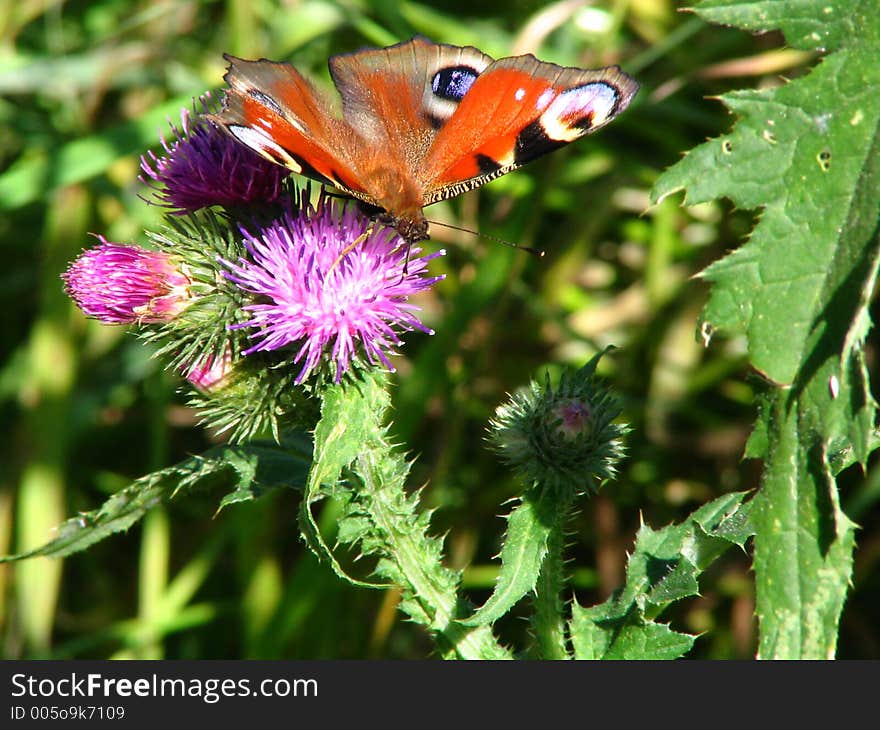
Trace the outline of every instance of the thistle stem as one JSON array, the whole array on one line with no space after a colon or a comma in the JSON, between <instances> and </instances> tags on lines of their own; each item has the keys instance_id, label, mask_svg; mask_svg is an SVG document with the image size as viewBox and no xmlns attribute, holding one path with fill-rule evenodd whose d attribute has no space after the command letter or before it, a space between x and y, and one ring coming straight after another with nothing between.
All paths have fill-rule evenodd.
<instances>
[{"instance_id":1,"label":"thistle stem","mask_svg":"<svg viewBox=\"0 0 880 730\"><path fill-rule=\"evenodd\" d=\"M541 568L535 588L535 594L533 599L534 613L531 619L531 625L535 643L531 652L535 658L560 660L571 658L566 643L566 633L562 592L565 585L563 556L564 544L563 521L557 518L548 538L547 545L547 553Z\"/></svg>"},{"instance_id":2,"label":"thistle stem","mask_svg":"<svg viewBox=\"0 0 880 730\"><path fill-rule=\"evenodd\" d=\"M384 424L384 415L390 402L386 376L371 372L355 385L350 383L329 386L323 391L321 417L314 431L314 458L304 496L304 504L308 505L330 494L342 501L344 508L338 523L337 540L353 546L363 554L378 557L374 574L402 588L400 608L415 621L427 627L437 639L444 657L467 659L512 659L509 651L500 646L488 627L476 628L465 626L456 620L470 614L470 607L458 594L460 579L457 573L444 566L442 539L429 535L430 517L420 506L417 496L410 495L405 488L409 465L400 450L389 442ZM340 577L360 586L366 583L347 574L324 542L306 509L301 514L301 527L306 541L319 557L327 560Z\"/></svg>"},{"instance_id":3,"label":"thistle stem","mask_svg":"<svg viewBox=\"0 0 880 730\"><path fill-rule=\"evenodd\" d=\"M383 552L395 563L397 579L405 584L401 586L411 600L404 600L400 607L415 620L426 625L440 640L446 658L473 659L512 659L510 652L498 644L489 627L466 627L455 619L462 618L470 612L458 597L453 587L457 582L457 576L442 565L436 556L426 549L427 543L424 535L414 531L412 521L406 519L392 506L408 499L396 479L383 484L365 477L363 487L372 493L370 499L364 500L369 506L369 514L378 532L384 536ZM375 474L374 470L367 468L363 472Z\"/></svg>"}]
</instances>

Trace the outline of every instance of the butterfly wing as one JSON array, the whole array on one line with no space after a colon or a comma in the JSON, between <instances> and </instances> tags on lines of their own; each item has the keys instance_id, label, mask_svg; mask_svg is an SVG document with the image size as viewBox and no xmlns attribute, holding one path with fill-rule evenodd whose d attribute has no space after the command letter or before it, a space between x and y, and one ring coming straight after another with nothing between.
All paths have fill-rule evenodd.
<instances>
[{"instance_id":1,"label":"butterfly wing","mask_svg":"<svg viewBox=\"0 0 880 730\"><path fill-rule=\"evenodd\" d=\"M290 65L266 60L248 61L227 55L230 66L224 78L228 83L222 111L208 118L241 142L271 161L284 166L295 172L332 185L356 197L368 198L353 158L353 150L359 149L363 144L349 126L330 112L329 105L306 79Z\"/></svg>"},{"instance_id":2,"label":"butterfly wing","mask_svg":"<svg viewBox=\"0 0 880 730\"><path fill-rule=\"evenodd\" d=\"M385 48L364 50L335 56L329 61L331 75L342 98L343 118L365 142L354 154L356 164L379 206L399 220L423 221L424 191L417 178L439 129L455 112L466 91L493 60L475 48L437 44L418 36L408 41Z\"/></svg>"},{"instance_id":3,"label":"butterfly wing","mask_svg":"<svg viewBox=\"0 0 880 730\"><path fill-rule=\"evenodd\" d=\"M435 43L418 36L408 41L384 48L370 49L334 56L329 62L331 75L342 97L344 119L367 140L376 140L383 137L398 146L404 147L404 156L410 155L433 140L436 130L444 124L454 112L461 98L476 78L494 61L474 47L461 47Z\"/></svg>"},{"instance_id":4,"label":"butterfly wing","mask_svg":"<svg viewBox=\"0 0 880 730\"><path fill-rule=\"evenodd\" d=\"M425 206L479 186L532 160L603 126L626 108L638 89L638 83L615 66L592 70L564 67L539 61L532 54L500 59L488 66L473 82L434 139L420 172Z\"/></svg>"},{"instance_id":5,"label":"butterfly wing","mask_svg":"<svg viewBox=\"0 0 880 730\"><path fill-rule=\"evenodd\" d=\"M594 70L567 68L539 61L530 55L493 60L475 48L437 44L418 37L383 49L367 49L330 58L330 72L342 98L342 118L335 115L313 86L290 65L266 60L247 61L226 55L231 64L225 78L229 84L222 111L211 118L234 137L270 160L335 187L385 211L407 240L420 240L428 231L421 208L478 186L604 125L627 107L639 85L616 66Z\"/></svg>"}]
</instances>

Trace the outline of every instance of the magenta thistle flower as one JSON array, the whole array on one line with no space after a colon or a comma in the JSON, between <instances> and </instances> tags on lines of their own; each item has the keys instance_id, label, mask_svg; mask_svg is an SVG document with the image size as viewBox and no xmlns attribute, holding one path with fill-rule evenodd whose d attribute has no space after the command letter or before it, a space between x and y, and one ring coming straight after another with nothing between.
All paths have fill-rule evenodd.
<instances>
[{"instance_id":1,"label":"magenta thistle flower","mask_svg":"<svg viewBox=\"0 0 880 730\"><path fill-rule=\"evenodd\" d=\"M282 181L289 174L288 170L263 158L205 120L192 121L192 112L184 107L181 113L181 128L171 125L174 138L170 143L161 136L161 142L166 154L160 157L151 152L141 157L142 181L154 189L158 203L178 213L190 212L213 205L232 206L260 202L274 202L282 192ZM203 97L201 101L205 113L209 110L208 101Z\"/></svg>"},{"instance_id":2,"label":"magenta thistle flower","mask_svg":"<svg viewBox=\"0 0 880 730\"><path fill-rule=\"evenodd\" d=\"M108 324L149 323L164 322L172 319L188 304L190 280L180 270L172 258L167 254L138 247L107 242L103 236L98 236L100 245L82 252L62 276L68 294L85 314Z\"/></svg>"},{"instance_id":3,"label":"magenta thistle flower","mask_svg":"<svg viewBox=\"0 0 880 730\"><path fill-rule=\"evenodd\" d=\"M193 365L183 368L184 377L196 388L207 393L217 389L225 384L232 370L232 357L231 350L227 344L222 354L216 355L210 353L197 360Z\"/></svg>"},{"instance_id":4,"label":"magenta thistle flower","mask_svg":"<svg viewBox=\"0 0 880 730\"><path fill-rule=\"evenodd\" d=\"M319 206L296 213L289 210L278 220L253 234L243 231L250 259L223 263L231 270L225 275L240 288L256 296L257 303L244 306L252 319L234 327L255 328L250 337L257 342L243 354L264 350L277 350L292 345L296 348L294 363L303 363L295 383L302 383L326 354L335 365L336 383L360 352L373 365L380 363L393 372L388 356L401 342L398 332L416 330L434 334L415 317L416 306L408 303L409 296L424 290L443 277L425 277L428 260L443 255L443 251L420 257L417 246L409 249L395 232L372 222L350 205L340 211L340 206L323 198Z\"/></svg>"}]
</instances>

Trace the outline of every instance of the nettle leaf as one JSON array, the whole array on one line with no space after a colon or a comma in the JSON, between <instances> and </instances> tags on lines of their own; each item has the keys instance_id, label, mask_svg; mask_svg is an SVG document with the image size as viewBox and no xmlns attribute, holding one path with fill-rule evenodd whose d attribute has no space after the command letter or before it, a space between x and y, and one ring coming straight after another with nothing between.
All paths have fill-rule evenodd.
<instances>
[{"instance_id":1,"label":"nettle leaf","mask_svg":"<svg viewBox=\"0 0 880 730\"><path fill-rule=\"evenodd\" d=\"M669 659L681 656L691 648L696 637L678 632L654 620L671 602L699 594L698 577L719 556L734 545L742 547L753 532L751 521L752 502L744 502L747 493L731 493L723 496L703 506L681 523L656 530L644 525L639 529L634 550L628 561L626 585L603 604L587 608L573 603L569 630L576 659Z\"/></svg>"},{"instance_id":2,"label":"nettle leaf","mask_svg":"<svg viewBox=\"0 0 880 730\"><path fill-rule=\"evenodd\" d=\"M63 557L84 549L116 533L127 530L155 506L196 490L205 490L232 486L233 490L222 499L218 510L230 504L256 499L271 490L281 487L302 488L310 461L310 449L307 436L289 436L286 442L289 452L273 444L214 448L202 455L192 457L173 466L152 473L137 480L130 486L115 493L98 509L81 513L58 526L56 536L42 546L28 552L10 556L0 556L0 563L35 557Z\"/></svg>"},{"instance_id":3,"label":"nettle leaf","mask_svg":"<svg viewBox=\"0 0 880 730\"><path fill-rule=\"evenodd\" d=\"M731 133L696 148L658 180L653 193L656 200L683 188L689 205L725 196L743 208L760 209L760 220L748 242L701 274L714 285L702 319L702 335L708 340L714 331L747 335L751 363L776 386L766 397L755 436L749 441L748 456L765 459L765 475L756 507L755 563L761 656L833 657L837 626L852 569L853 527L840 510L834 476L843 461L864 463L876 445L876 407L870 389L863 345L871 324L867 308L876 285L880 250L880 12L877 0L808 0L790 1L706 0L695 9L705 18L754 30L781 29L790 45L829 53L806 76L769 91L738 91L721 98L739 118Z\"/></svg>"},{"instance_id":4,"label":"nettle leaf","mask_svg":"<svg viewBox=\"0 0 880 730\"><path fill-rule=\"evenodd\" d=\"M850 15L852 6L871 4L875 9L874 18L849 37L862 43L827 56L807 76L770 91L740 91L724 95L721 100L740 118L730 134L697 147L659 179L653 192L656 200L685 187L689 205L725 196L744 208L763 208L760 221L747 244L702 272L715 286L702 320L708 329L747 333L753 365L777 383L791 384L810 352L810 335L818 329L828 329L827 316L836 296L847 295L849 316L835 334L841 345L865 303L876 266L877 226L880 189L876 184L880 103L876 91L880 82L878 27L875 2L833 2L797 3L801 8L814 7L816 18L834 22L821 8L833 6L837 13ZM746 7L769 3L727 2L738 10L726 22L741 16Z\"/></svg>"}]
</instances>

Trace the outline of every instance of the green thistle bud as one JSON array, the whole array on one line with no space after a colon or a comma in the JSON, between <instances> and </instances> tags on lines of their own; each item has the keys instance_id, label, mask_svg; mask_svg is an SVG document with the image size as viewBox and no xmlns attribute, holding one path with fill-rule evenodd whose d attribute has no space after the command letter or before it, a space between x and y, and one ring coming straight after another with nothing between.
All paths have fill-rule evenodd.
<instances>
[{"instance_id":1,"label":"green thistle bud","mask_svg":"<svg viewBox=\"0 0 880 730\"><path fill-rule=\"evenodd\" d=\"M601 353L574 374L564 373L557 387L552 386L548 374L543 384L533 381L500 406L490 424L490 443L528 485L554 491L559 498L568 500L587 492L594 492L606 480L615 477L617 464L625 451L620 438L629 430L625 425L612 422L621 414L615 398L595 379L595 369Z\"/></svg>"},{"instance_id":2,"label":"green thistle bud","mask_svg":"<svg viewBox=\"0 0 880 730\"><path fill-rule=\"evenodd\" d=\"M245 254L245 246L237 232L212 210L166 217L164 230L150 235L159 251L172 252L183 261L190 280L188 306L174 319L140 331L140 337L157 344L157 356L185 378L192 387L188 403L198 410L201 423L233 442L243 442L254 438L271 436L280 441L282 431L297 426L312 428L318 417L311 390L295 385L296 371L287 366L288 353L256 353L244 357L247 339L239 324L248 318L244 308L250 301L223 273L222 260L235 260ZM292 204L299 205L299 198L293 198Z\"/></svg>"},{"instance_id":3,"label":"green thistle bud","mask_svg":"<svg viewBox=\"0 0 880 730\"><path fill-rule=\"evenodd\" d=\"M273 438L280 443L284 431L295 427L307 431L314 428L319 416L319 404L310 386L295 386L295 372L285 368L273 367L272 359L262 354L254 356L242 357L232 360L220 381L207 389L187 378L194 387L187 403L198 411L200 422L209 427L216 436L224 436L234 443L246 442L256 438Z\"/></svg>"}]
</instances>

